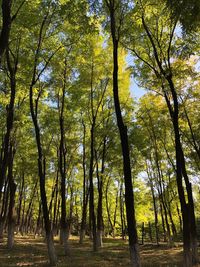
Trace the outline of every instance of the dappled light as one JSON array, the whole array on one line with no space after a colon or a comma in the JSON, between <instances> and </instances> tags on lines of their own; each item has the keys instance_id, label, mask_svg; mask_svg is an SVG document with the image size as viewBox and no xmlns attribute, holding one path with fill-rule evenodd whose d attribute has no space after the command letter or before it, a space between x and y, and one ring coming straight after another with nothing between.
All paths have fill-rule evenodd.
<instances>
[{"instance_id":1,"label":"dappled light","mask_svg":"<svg viewBox=\"0 0 200 267\"><path fill-rule=\"evenodd\" d=\"M119 239L108 238L104 239L104 246L95 255L91 250L91 241L88 239L85 240L84 246L78 244L78 238L72 236L69 241L71 252L67 259L64 256L61 245L56 241L55 243L56 247L56 251L59 256L58 266L65 267L69 266L76 267L92 267L105 265L105 267L124 266L129 266L128 243ZM16 236L16 247L11 252L7 249L5 243L0 250L0 258L1 266L35 266L42 267L49 266L46 257L46 250L43 238L35 238L32 236L28 236L24 237ZM175 248L168 248L166 244L162 243L159 247L152 244L148 244L140 246L142 266L147 267L181 267L182 253L181 244L176 244L179 246Z\"/></svg>"},{"instance_id":2,"label":"dappled light","mask_svg":"<svg viewBox=\"0 0 200 267\"><path fill-rule=\"evenodd\" d=\"M37 267L55 266L60 267L152 267L200 267L200 84L200 0L17 0L0 0L0 267L28 266Z\"/></svg>"}]
</instances>

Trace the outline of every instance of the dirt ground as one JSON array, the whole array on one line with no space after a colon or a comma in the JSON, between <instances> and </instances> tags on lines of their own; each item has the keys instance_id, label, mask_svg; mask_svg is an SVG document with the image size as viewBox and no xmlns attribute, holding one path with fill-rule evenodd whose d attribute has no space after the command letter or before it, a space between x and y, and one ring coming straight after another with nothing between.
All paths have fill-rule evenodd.
<instances>
[{"instance_id":1,"label":"dirt ground","mask_svg":"<svg viewBox=\"0 0 200 267\"><path fill-rule=\"evenodd\" d=\"M104 246L96 253L92 252L92 245L88 238L82 246L78 242L78 238L74 237L69 240L70 250L70 256L64 256L62 247L57 240L55 242L58 259L57 267L116 267L120 266L127 267L129 266L129 255L127 242L120 239L116 239L108 238L104 239ZM46 245L41 237L34 239L33 236L16 236L14 248L10 252L6 247L6 243L0 244L0 267L16 267L20 266L39 267L45 267L49 266L47 256ZM140 251L142 267L179 267L183 266L182 261L182 251L181 244L175 244L176 246L172 248L168 248L166 244L162 244L158 246L151 244L140 245Z\"/></svg>"}]
</instances>

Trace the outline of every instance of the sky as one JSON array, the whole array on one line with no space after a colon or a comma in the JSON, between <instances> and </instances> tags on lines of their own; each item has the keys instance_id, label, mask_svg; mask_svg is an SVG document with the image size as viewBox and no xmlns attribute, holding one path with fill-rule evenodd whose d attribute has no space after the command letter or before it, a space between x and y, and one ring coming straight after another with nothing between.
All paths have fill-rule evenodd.
<instances>
[{"instance_id":1,"label":"sky","mask_svg":"<svg viewBox=\"0 0 200 267\"><path fill-rule=\"evenodd\" d=\"M131 96L137 100L144 95L147 91L144 89L138 86L138 85L134 79L134 78L131 74L130 83L130 88ZM126 61L128 66L134 66L134 60L133 56L129 53L128 54L126 57Z\"/></svg>"},{"instance_id":2,"label":"sky","mask_svg":"<svg viewBox=\"0 0 200 267\"><path fill-rule=\"evenodd\" d=\"M138 86L136 82L135 82L133 77L131 77L130 86L130 88L131 96L137 100L144 95L147 91L144 89Z\"/></svg>"}]
</instances>

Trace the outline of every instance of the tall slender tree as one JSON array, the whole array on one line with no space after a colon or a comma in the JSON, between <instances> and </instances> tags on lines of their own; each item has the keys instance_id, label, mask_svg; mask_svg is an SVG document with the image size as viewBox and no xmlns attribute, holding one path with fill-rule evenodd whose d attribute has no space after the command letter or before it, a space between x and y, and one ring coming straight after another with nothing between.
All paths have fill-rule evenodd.
<instances>
[{"instance_id":1,"label":"tall slender tree","mask_svg":"<svg viewBox=\"0 0 200 267\"><path fill-rule=\"evenodd\" d=\"M117 123L120 135L122 152L123 158L123 164L125 187L125 194L126 212L128 228L129 241L129 245L131 261L132 266L137 267L141 266L140 262L139 249L137 235L135 214L134 199L131 168L129 147L127 126L124 123L120 104L118 82L118 52L120 41L121 29L123 26L124 11L126 8L124 1L110 0L105 0L108 11L110 22L110 30L112 38L113 52L113 93L115 109L117 119Z\"/></svg>"}]
</instances>

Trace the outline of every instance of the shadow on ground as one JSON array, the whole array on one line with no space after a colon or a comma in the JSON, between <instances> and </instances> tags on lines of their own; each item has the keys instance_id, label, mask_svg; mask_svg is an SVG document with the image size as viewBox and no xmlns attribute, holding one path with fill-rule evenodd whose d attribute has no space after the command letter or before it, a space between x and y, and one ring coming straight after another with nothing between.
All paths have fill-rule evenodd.
<instances>
[{"instance_id":1,"label":"shadow on ground","mask_svg":"<svg viewBox=\"0 0 200 267\"><path fill-rule=\"evenodd\" d=\"M96 253L92 252L92 243L87 239L83 245L80 245L77 238L73 238L69 240L70 248L70 256L64 257L62 246L61 246L58 241L55 242L58 259L57 267L119 267L121 266L126 267L130 266L129 257L128 246L127 242L120 239L104 239L104 247L97 252ZM30 267L48 267L46 245L41 237L34 239L33 236L26 236L24 237L16 236L15 246L11 252L6 247L5 243L0 245L0 267L21 267L25 266ZM158 246L150 244L140 246L140 251L142 267L182 267L181 260L182 262L182 249L180 244L173 248L168 248L165 243Z\"/></svg>"}]
</instances>

